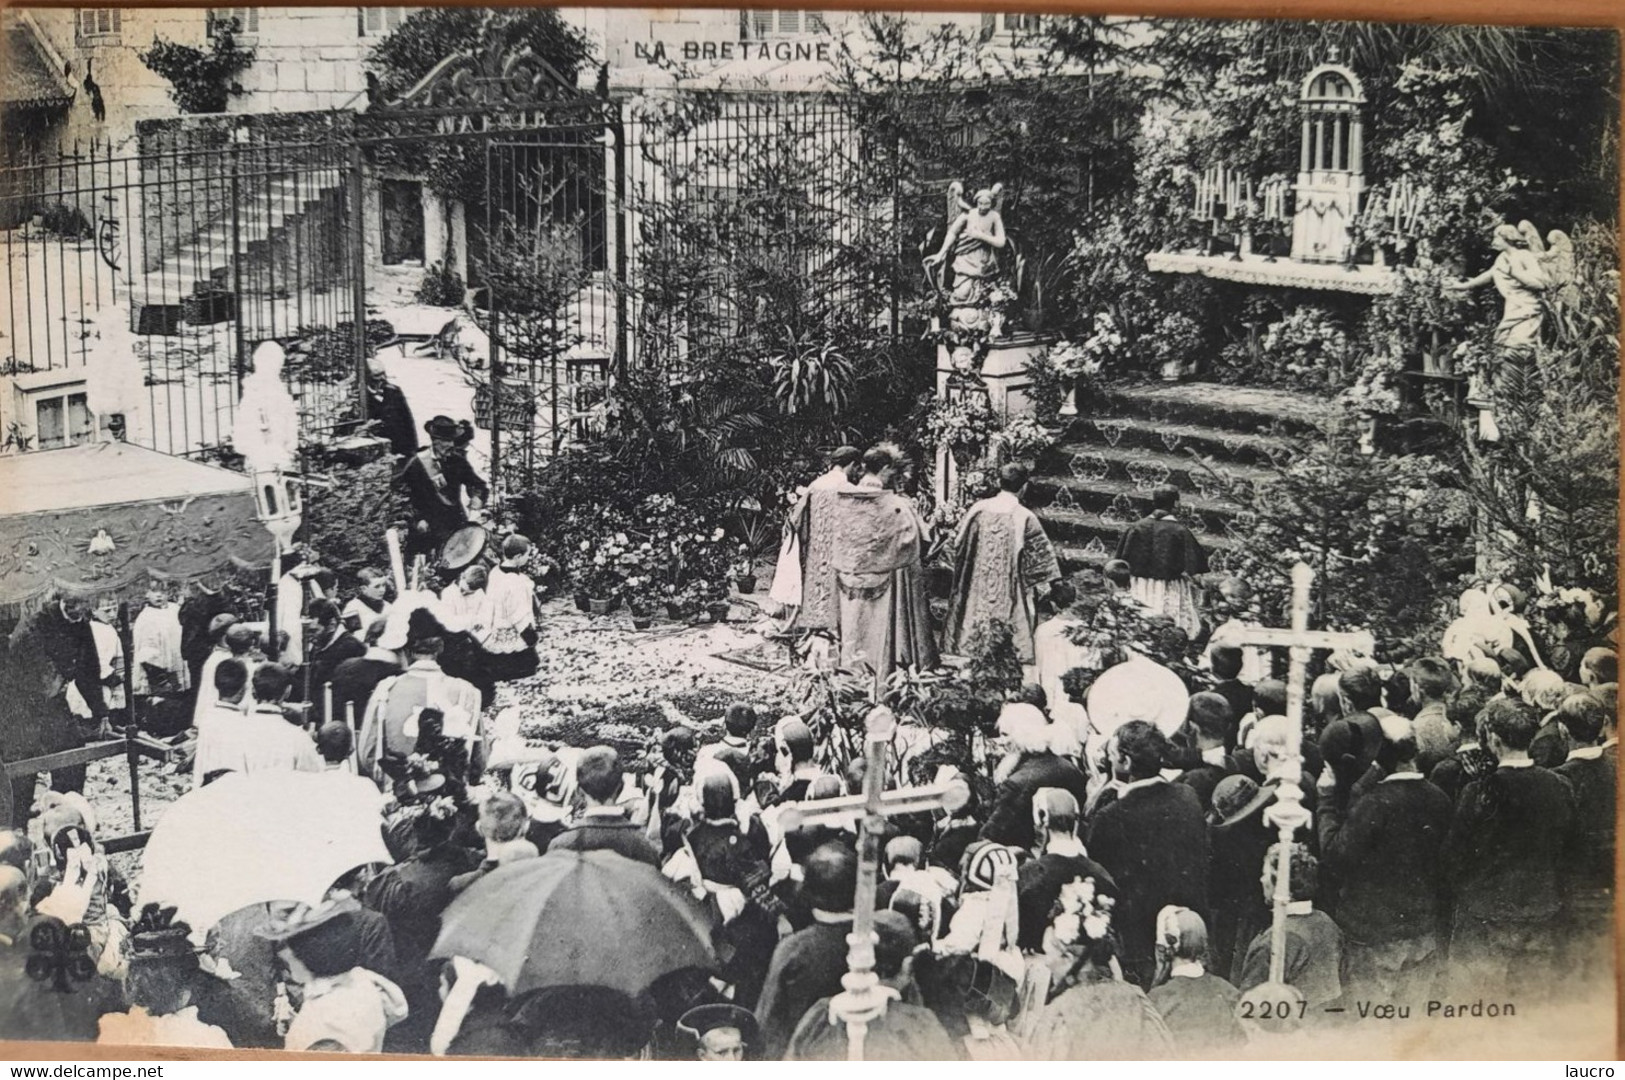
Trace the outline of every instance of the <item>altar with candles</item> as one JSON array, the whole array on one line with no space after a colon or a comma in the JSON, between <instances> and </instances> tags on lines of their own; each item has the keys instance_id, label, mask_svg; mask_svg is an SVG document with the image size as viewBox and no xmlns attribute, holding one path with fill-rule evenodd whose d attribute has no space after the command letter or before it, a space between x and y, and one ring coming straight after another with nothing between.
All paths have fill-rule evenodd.
<instances>
[{"instance_id":1,"label":"altar with candles","mask_svg":"<svg viewBox=\"0 0 1625 1080\"><path fill-rule=\"evenodd\" d=\"M1304 78L1299 98L1301 116L1300 159L1295 183L1282 174L1257 179L1221 161L1195 178L1195 218L1209 223L1210 234L1200 250L1151 252L1145 263L1154 272L1193 274L1250 285L1324 290L1367 295L1391 294L1398 287L1398 277L1384 244L1362 242L1370 235L1415 235L1426 195L1405 176L1381 189L1368 188L1365 180L1363 89L1354 71L1334 61L1317 66Z\"/></svg>"}]
</instances>

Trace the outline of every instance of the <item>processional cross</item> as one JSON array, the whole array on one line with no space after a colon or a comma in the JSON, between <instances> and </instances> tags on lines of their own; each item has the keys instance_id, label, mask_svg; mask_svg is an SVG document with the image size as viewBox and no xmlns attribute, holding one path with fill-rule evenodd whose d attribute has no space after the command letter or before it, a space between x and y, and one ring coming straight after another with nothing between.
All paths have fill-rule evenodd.
<instances>
[{"instance_id":1,"label":"processional cross","mask_svg":"<svg viewBox=\"0 0 1625 1080\"><path fill-rule=\"evenodd\" d=\"M848 1037L848 1061L862 1061L864 1044L869 1026L883 1017L889 1000L897 996L895 991L882 987L874 969L874 911L882 830L887 817L943 809L953 812L968 803L970 790L963 778L932 785L884 791L886 759L897 722L890 708L878 705L866 717L864 786L862 795L833 798L786 808L779 821L786 831L806 825L859 826L859 866L852 931L848 936L848 972L842 977L843 992L830 1001L830 1023L844 1023Z\"/></svg>"},{"instance_id":2,"label":"processional cross","mask_svg":"<svg viewBox=\"0 0 1625 1080\"><path fill-rule=\"evenodd\" d=\"M1279 829L1279 854L1274 888L1269 982L1283 984L1287 911L1290 900L1290 850L1294 834L1312 818L1302 804L1301 751L1307 663L1312 649L1349 649L1370 656L1375 648L1374 636L1368 631L1346 632L1309 630L1310 590L1315 571L1302 561L1292 568L1291 628L1248 627L1229 640L1236 645L1287 647L1290 651L1286 714L1290 722L1286 759L1275 772L1281 781L1275 801L1265 812L1267 819Z\"/></svg>"}]
</instances>

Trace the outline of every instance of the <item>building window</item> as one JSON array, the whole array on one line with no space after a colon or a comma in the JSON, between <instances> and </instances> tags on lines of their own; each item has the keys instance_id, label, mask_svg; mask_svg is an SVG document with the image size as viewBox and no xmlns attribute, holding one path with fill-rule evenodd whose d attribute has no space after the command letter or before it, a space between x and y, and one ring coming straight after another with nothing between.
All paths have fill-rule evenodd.
<instances>
[{"instance_id":1,"label":"building window","mask_svg":"<svg viewBox=\"0 0 1625 1080\"><path fill-rule=\"evenodd\" d=\"M82 392L36 399L36 425L37 447L42 450L69 447L90 442L94 429L94 422L88 407L87 394Z\"/></svg>"},{"instance_id":2,"label":"building window","mask_svg":"<svg viewBox=\"0 0 1625 1080\"><path fill-rule=\"evenodd\" d=\"M1012 33L1029 33L1039 31L1042 27L1042 15L1034 13L1003 13L1001 17L1003 30Z\"/></svg>"},{"instance_id":3,"label":"building window","mask_svg":"<svg viewBox=\"0 0 1625 1080\"><path fill-rule=\"evenodd\" d=\"M805 35L819 33L826 29L827 24L821 11L787 10L749 10L741 13L741 32L744 40L763 40L773 38Z\"/></svg>"},{"instance_id":4,"label":"building window","mask_svg":"<svg viewBox=\"0 0 1625 1080\"><path fill-rule=\"evenodd\" d=\"M208 13L208 33L211 38L222 32L229 32L235 35L254 35L258 33L259 8L255 7L242 8L210 9Z\"/></svg>"},{"instance_id":5,"label":"building window","mask_svg":"<svg viewBox=\"0 0 1625 1080\"><path fill-rule=\"evenodd\" d=\"M381 185L381 203L383 262L387 265L424 264L424 217L422 199L422 183L413 180L385 179Z\"/></svg>"},{"instance_id":6,"label":"building window","mask_svg":"<svg viewBox=\"0 0 1625 1080\"><path fill-rule=\"evenodd\" d=\"M363 7L358 9L359 31L362 37L376 37L385 36L397 29L406 21L409 11L404 7Z\"/></svg>"},{"instance_id":7,"label":"building window","mask_svg":"<svg viewBox=\"0 0 1625 1080\"><path fill-rule=\"evenodd\" d=\"M111 8L109 9L77 9L77 31L80 38L107 37L116 37L121 32L121 9Z\"/></svg>"}]
</instances>

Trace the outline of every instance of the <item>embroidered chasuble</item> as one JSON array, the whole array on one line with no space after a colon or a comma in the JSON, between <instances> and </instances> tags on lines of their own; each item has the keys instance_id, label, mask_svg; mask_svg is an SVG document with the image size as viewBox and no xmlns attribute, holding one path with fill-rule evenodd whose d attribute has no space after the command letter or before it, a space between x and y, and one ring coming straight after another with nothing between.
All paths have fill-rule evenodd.
<instances>
[{"instance_id":1,"label":"embroidered chasuble","mask_svg":"<svg viewBox=\"0 0 1625 1080\"><path fill-rule=\"evenodd\" d=\"M879 489L809 491L796 523L804 555L802 602L798 627L829 630L839 643L841 667L849 670L872 669L879 685L899 666L934 667L938 659L932 635L922 567L923 527L910 499Z\"/></svg>"},{"instance_id":2,"label":"embroidered chasuble","mask_svg":"<svg viewBox=\"0 0 1625 1080\"><path fill-rule=\"evenodd\" d=\"M954 543L955 578L943 643L944 652L962 656L977 625L1002 620L1012 627L1015 646L1024 664L1034 663L1035 588L1062 577L1054 550L1036 516L1007 491L973 504L962 523Z\"/></svg>"}]
</instances>

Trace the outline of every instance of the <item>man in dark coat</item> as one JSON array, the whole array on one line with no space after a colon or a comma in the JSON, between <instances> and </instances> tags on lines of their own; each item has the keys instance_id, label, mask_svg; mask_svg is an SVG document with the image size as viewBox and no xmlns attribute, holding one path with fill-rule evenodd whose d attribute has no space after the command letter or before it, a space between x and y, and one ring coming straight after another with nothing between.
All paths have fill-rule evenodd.
<instances>
[{"instance_id":1,"label":"man in dark coat","mask_svg":"<svg viewBox=\"0 0 1625 1080\"><path fill-rule=\"evenodd\" d=\"M463 502L465 488L468 495L468 509L481 509L490 495L488 486L466 459L465 448L473 439L472 426L441 415L424 424L432 445L409 458L403 474L413 518L409 548L414 553L435 555L454 532L468 524L468 515Z\"/></svg>"},{"instance_id":2,"label":"man in dark coat","mask_svg":"<svg viewBox=\"0 0 1625 1080\"><path fill-rule=\"evenodd\" d=\"M1418 767L1419 750L1411 724L1396 717L1384 721L1388 741L1379 753L1379 763L1387 774L1348 806L1331 791L1331 770L1324 771L1317 823L1323 864L1332 870L1339 887L1334 917L1344 933L1351 978L1356 988L1376 1000L1409 1000L1412 992L1426 993L1441 956L1439 933L1444 900L1443 850L1455 810L1448 796L1426 780Z\"/></svg>"},{"instance_id":3,"label":"man in dark coat","mask_svg":"<svg viewBox=\"0 0 1625 1080\"><path fill-rule=\"evenodd\" d=\"M899 997L888 1002L884 1014L869 1026L864 1043L864 1061L938 1061L958 1059L958 1051L942 1023L930 1009L903 1000L913 981L912 964L917 943L914 927L902 914L884 910L875 915L874 971L882 985L898 992ZM831 1022L829 997L819 999L806 1010L792 1036L784 1059L798 1061L848 1061L848 1034L845 1025Z\"/></svg>"},{"instance_id":4,"label":"man in dark coat","mask_svg":"<svg viewBox=\"0 0 1625 1080\"><path fill-rule=\"evenodd\" d=\"M386 628L385 619L376 619L366 628L364 640L366 648L363 655L343 660L334 668L332 678L334 719L345 720L350 714L347 707L353 704L354 724L359 728L374 690L384 679L401 674L402 668L399 658L394 652L377 646Z\"/></svg>"},{"instance_id":5,"label":"man in dark coat","mask_svg":"<svg viewBox=\"0 0 1625 1080\"><path fill-rule=\"evenodd\" d=\"M424 1052L439 1008L437 968L428 963L428 955L440 931L441 916L455 895L450 881L479 867L479 856L452 840L457 818L437 818L426 807L412 823L419 852L383 872L366 885L361 901L386 919L393 942L401 987L410 1008L407 1019L389 1029L384 1049L389 1052Z\"/></svg>"},{"instance_id":6,"label":"man in dark coat","mask_svg":"<svg viewBox=\"0 0 1625 1080\"><path fill-rule=\"evenodd\" d=\"M1585 977L1611 976L1611 937L1613 901L1618 745L1615 714L1595 693L1587 692L1569 696L1558 710L1578 745L1555 772L1569 783L1575 794L1576 813L1564 859L1570 927L1570 952L1574 968Z\"/></svg>"},{"instance_id":7,"label":"man in dark coat","mask_svg":"<svg viewBox=\"0 0 1625 1080\"><path fill-rule=\"evenodd\" d=\"M1160 910L1167 905L1185 906L1203 915L1208 905L1209 838L1200 800L1191 787L1167 782L1160 774L1167 751L1167 739L1156 727L1143 721L1131 721L1118 729L1107 748L1116 778L1126 784L1116 801L1096 814L1089 831L1088 847L1092 857L1112 874L1123 895L1114 924L1123 937L1125 974L1144 989L1149 986L1155 969L1155 921Z\"/></svg>"},{"instance_id":8,"label":"man in dark coat","mask_svg":"<svg viewBox=\"0 0 1625 1080\"><path fill-rule=\"evenodd\" d=\"M210 626L218 615L233 613L233 604L228 586L215 591L200 583L195 586L196 591L187 597L180 605L177 617L181 627L181 654L188 667L190 678L189 685L196 689L202 685L200 681L201 670L216 642L210 634Z\"/></svg>"},{"instance_id":9,"label":"man in dark coat","mask_svg":"<svg viewBox=\"0 0 1625 1080\"><path fill-rule=\"evenodd\" d=\"M389 379L382 366L375 357L369 357L367 364L367 385L368 417L376 433L389 442L392 453L398 457L410 457L417 452L419 443L416 424L408 402L402 390Z\"/></svg>"},{"instance_id":10,"label":"man in dark coat","mask_svg":"<svg viewBox=\"0 0 1625 1080\"><path fill-rule=\"evenodd\" d=\"M851 932L858 866L857 854L845 845L832 843L819 847L806 859L802 893L812 905L814 923L782 939L774 950L756 1011L762 1038L762 1059L781 1060L798 1025L814 1002L840 994L847 967L847 935Z\"/></svg>"},{"instance_id":11,"label":"man in dark coat","mask_svg":"<svg viewBox=\"0 0 1625 1080\"><path fill-rule=\"evenodd\" d=\"M1198 794L1204 813L1211 807L1213 791L1222 779L1238 772L1237 765L1226 749L1226 741L1234 739L1235 723L1228 700L1214 692L1202 692L1192 696L1188 706L1186 726L1192 744L1172 755L1170 763L1183 769L1178 782L1190 787Z\"/></svg>"},{"instance_id":12,"label":"man in dark coat","mask_svg":"<svg viewBox=\"0 0 1625 1080\"><path fill-rule=\"evenodd\" d=\"M1040 952L1052 911L1064 886L1076 880L1094 878L1098 894L1117 898L1120 894L1114 879L1100 864L1089 858L1077 834L1080 817L1078 800L1068 791L1052 788L1039 791L1034 800L1035 829L1041 834L1042 850L1036 857L1023 863L1018 870L1018 945L1025 952Z\"/></svg>"},{"instance_id":13,"label":"man in dark coat","mask_svg":"<svg viewBox=\"0 0 1625 1080\"><path fill-rule=\"evenodd\" d=\"M1045 788L1058 788L1071 793L1081 807L1087 800L1087 780L1079 767L1052 751L1053 726L1035 706L1022 704L1007 705L1000 721L1000 729L1020 756L1012 771L998 786L990 813L980 833L980 838L1004 845L1025 849L1033 847L1035 842L1033 801L1035 792Z\"/></svg>"},{"instance_id":14,"label":"man in dark coat","mask_svg":"<svg viewBox=\"0 0 1625 1080\"><path fill-rule=\"evenodd\" d=\"M576 774L577 786L587 801L587 806L576 823L551 840L547 852L607 850L657 868L660 864L660 853L620 802L624 781L617 751L612 747L600 746L584 750L577 761Z\"/></svg>"},{"instance_id":15,"label":"man in dark coat","mask_svg":"<svg viewBox=\"0 0 1625 1080\"><path fill-rule=\"evenodd\" d=\"M14 761L78 747L106 721L108 715L100 679L101 665L90 624L90 605L79 598L57 597L23 619L12 632L0 671L0 757ZM12 780L14 813L26 818L32 808L36 775ZM85 766L52 770L52 789L61 792L83 790ZM76 717L69 703L69 689L75 689L93 716L86 722Z\"/></svg>"},{"instance_id":16,"label":"man in dark coat","mask_svg":"<svg viewBox=\"0 0 1625 1080\"><path fill-rule=\"evenodd\" d=\"M1455 897L1455 917L1450 946L1451 965L1477 997L1505 1001L1544 992L1554 983L1562 928L1563 855L1575 820L1573 791L1565 779L1532 763L1527 750L1541 719L1520 700L1502 698L1491 701L1480 715L1480 740L1498 758L1498 767L1482 779L1469 784L1462 793L1447 846L1447 867Z\"/></svg>"},{"instance_id":17,"label":"man in dark coat","mask_svg":"<svg viewBox=\"0 0 1625 1080\"><path fill-rule=\"evenodd\" d=\"M1243 669L1245 656L1242 647L1221 644L1212 646L1210 652L1211 671L1216 681L1209 691L1224 698L1230 707L1231 724L1225 738L1224 748L1227 753L1235 751L1237 741L1237 733L1240 720L1254 710L1254 689L1239 678Z\"/></svg>"},{"instance_id":18,"label":"man in dark coat","mask_svg":"<svg viewBox=\"0 0 1625 1080\"><path fill-rule=\"evenodd\" d=\"M347 660L361 658L367 652L366 645L343 627L338 606L332 600L323 599L312 602L308 613L318 626L309 645L306 660L309 676L309 689L313 704L323 702L323 686L332 682L339 665ZM322 723L340 719L344 716L335 694L334 703L334 716L323 716Z\"/></svg>"}]
</instances>

